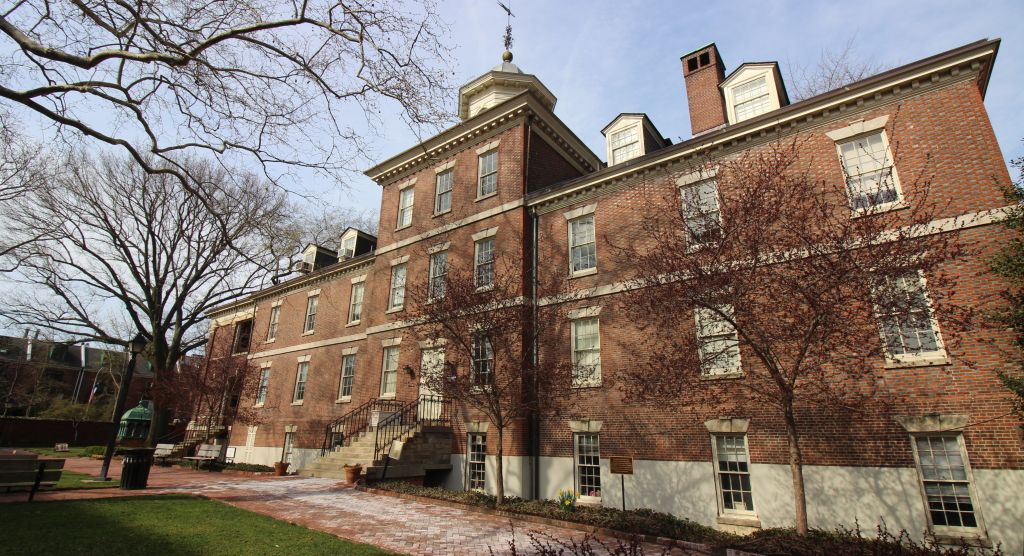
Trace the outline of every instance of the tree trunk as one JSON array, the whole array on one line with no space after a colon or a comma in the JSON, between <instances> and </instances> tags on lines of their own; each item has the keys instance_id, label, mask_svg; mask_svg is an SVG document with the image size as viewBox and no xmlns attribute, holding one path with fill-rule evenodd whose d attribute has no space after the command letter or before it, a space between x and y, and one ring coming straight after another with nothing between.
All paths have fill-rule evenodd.
<instances>
[{"instance_id":1,"label":"tree trunk","mask_svg":"<svg viewBox=\"0 0 1024 556\"><path fill-rule=\"evenodd\" d=\"M504 490L503 467L503 427L498 426L497 428L497 442L496 455L497 459L496 464L496 505L501 506L504 502Z\"/></svg>"},{"instance_id":2,"label":"tree trunk","mask_svg":"<svg viewBox=\"0 0 1024 556\"><path fill-rule=\"evenodd\" d=\"M796 530L799 535L806 535L808 531L807 512L805 488L802 465L802 455L799 444L799 438L792 406L785 408L785 420L789 451L789 462L792 476L795 512Z\"/></svg>"}]
</instances>

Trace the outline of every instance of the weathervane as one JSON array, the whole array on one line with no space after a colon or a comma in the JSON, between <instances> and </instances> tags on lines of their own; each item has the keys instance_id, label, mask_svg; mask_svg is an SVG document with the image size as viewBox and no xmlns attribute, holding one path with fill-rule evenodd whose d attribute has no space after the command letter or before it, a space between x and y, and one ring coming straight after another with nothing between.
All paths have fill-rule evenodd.
<instances>
[{"instance_id":1,"label":"weathervane","mask_svg":"<svg viewBox=\"0 0 1024 556\"><path fill-rule=\"evenodd\" d=\"M511 19L514 15L509 7L499 0L497 0L498 5L507 13L507 25L505 30L504 39L505 52L503 54L503 60L510 63L512 58L511 49L513 43L512 32Z\"/></svg>"}]
</instances>

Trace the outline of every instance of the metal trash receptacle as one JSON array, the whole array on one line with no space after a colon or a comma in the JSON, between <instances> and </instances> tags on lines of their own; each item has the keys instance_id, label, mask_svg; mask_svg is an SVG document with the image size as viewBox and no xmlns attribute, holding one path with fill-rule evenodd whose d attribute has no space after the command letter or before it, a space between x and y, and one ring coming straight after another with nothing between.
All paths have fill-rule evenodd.
<instances>
[{"instance_id":1,"label":"metal trash receptacle","mask_svg":"<svg viewBox=\"0 0 1024 556\"><path fill-rule=\"evenodd\" d=\"M133 448L123 450L123 460L120 484L120 488L126 490L145 489L147 485L150 469L154 460L153 455L156 449L150 448Z\"/></svg>"}]
</instances>

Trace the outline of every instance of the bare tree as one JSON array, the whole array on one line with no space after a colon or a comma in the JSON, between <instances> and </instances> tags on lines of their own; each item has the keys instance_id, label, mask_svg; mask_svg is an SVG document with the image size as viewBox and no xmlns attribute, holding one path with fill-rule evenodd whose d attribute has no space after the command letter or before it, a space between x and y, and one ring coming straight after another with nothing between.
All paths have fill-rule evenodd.
<instances>
[{"instance_id":1,"label":"bare tree","mask_svg":"<svg viewBox=\"0 0 1024 556\"><path fill-rule=\"evenodd\" d=\"M121 345L139 332L150 342L146 351L157 382L187 353L205 343L206 311L263 287L280 254L274 244L277 228L283 221L284 198L282 192L250 175L235 175L244 186L230 184L222 169L196 161L188 163L190 174L203 177L193 184L205 201L183 190L173 176L147 174L130 159L106 157L95 161L84 158L65 161L65 171L44 187L20 199L12 217L18 229L28 236L42 236L15 251L23 262L15 280L22 286L5 298L4 315L12 323L39 327L58 335Z\"/></svg>"},{"instance_id":2,"label":"bare tree","mask_svg":"<svg viewBox=\"0 0 1024 556\"><path fill-rule=\"evenodd\" d=\"M797 531L808 532L801 439L808 429L799 419L814 407L843 412L858 411L868 399L884 408L888 395L878 389L882 361L937 354L947 349L932 323L941 319L944 331L964 331L972 325L971 312L955 304L955 280L944 270L964 253L955 233L940 233L932 224L942 211L930 200L927 180L904 180L906 209L884 212L867 202L853 218L846 183L824 183L809 176L810 163L799 159L800 139L782 140L732 159L710 161L692 171L708 179L671 192L651 187L650 197L679 209L652 216L641 225L650 242L619 246L617 252L637 269L632 288L622 299L622 307L643 330L635 363L623 371L620 385L627 398L660 405L679 403L728 415L755 406L784 425L793 484ZM868 199L887 199L892 177L884 170L877 180L878 192L868 190Z\"/></svg>"},{"instance_id":3,"label":"bare tree","mask_svg":"<svg viewBox=\"0 0 1024 556\"><path fill-rule=\"evenodd\" d=\"M0 14L0 30L9 42L0 60L0 99L57 126L57 130L122 148L149 173L176 174L187 189L195 182L185 158L212 155L253 167L261 166L272 181L293 168L313 169L340 179L362 159L365 135L353 122L376 126L383 104L395 103L410 126L432 126L451 118L442 105L447 96L449 49L433 2L371 2L360 0L337 2L272 2L263 1L211 2L184 0L179 2L87 0L55 3L48 0L26 0L7 5Z\"/></svg>"},{"instance_id":4,"label":"bare tree","mask_svg":"<svg viewBox=\"0 0 1024 556\"><path fill-rule=\"evenodd\" d=\"M883 64L863 61L856 58L854 51L854 42L855 38L851 37L840 50L825 49L813 66L796 67L791 65L788 71L789 93L793 101L798 101L831 91L879 73L886 68Z\"/></svg>"},{"instance_id":5,"label":"bare tree","mask_svg":"<svg viewBox=\"0 0 1024 556\"><path fill-rule=\"evenodd\" d=\"M13 201L30 192L41 184L46 182L48 169L43 158L43 150L16 131L9 113L0 112L0 261L0 272L9 272L15 269L19 262L17 258L10 256L18 249L38 236L17 236L10 228L10 213Z\"/></svg>"},{"instance_id":6,"label":"bare tree","mask_svg":"<svg viewBox=\"0 0 1024 556\"><path fill-rule=\"evenodd\" d=\"M527 296L521 259L498 256L492 263L476 266L476 271L448 267L448 255L445 251L439 259L435 253L430 259L431 269L427 281L408 283L406 296L411 319L418 324L406 333L415 339L444 350L436 359L425 354L419 373L421 385L488 421L496 434L496 495L499 505L504 501L503 447L506 430L535 412L571 410L573 399L573 366L563 358L543 358L535 355L559 350L563 335L557 333L558 323L566 322L567 301L572 298L563 282L538 284L538 292L543 292L544 306L535 303Z\"/></svg>"}]
</instances>

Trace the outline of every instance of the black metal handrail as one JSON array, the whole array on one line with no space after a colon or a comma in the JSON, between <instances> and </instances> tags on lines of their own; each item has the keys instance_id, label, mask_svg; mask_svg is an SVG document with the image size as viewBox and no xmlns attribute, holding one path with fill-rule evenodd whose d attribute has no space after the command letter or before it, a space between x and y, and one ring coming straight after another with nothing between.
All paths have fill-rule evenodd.
<instances>
[{"instance_id":1,"label":"black metal handrail","mask_svg":"<svg viewBox=\"0 0 1024 556\"><path fill-rule=\"evenodd\" d=\"M403 402L392 400L386 400L374 398L355 408L327 425L321 451L321 458L330 450L339 446L347 446L360 433L368 429L373 411L394 411L400 408Z\"/></svg>"},{"instance_id":2,"label":"black metal handrail","mask_svg":"<svg viewBox=\"0 0 1024 556\"><path fill-rule=\"evenodd\" d=\"M444 399L439 396L429 396L425 395L404 404L393 413L377 423L374 456L374 461L380 461L389 456L394 441L403 439L411 433L419 425L434 426L451 425L451 401Z\"/></svg>"}]
</instances>

